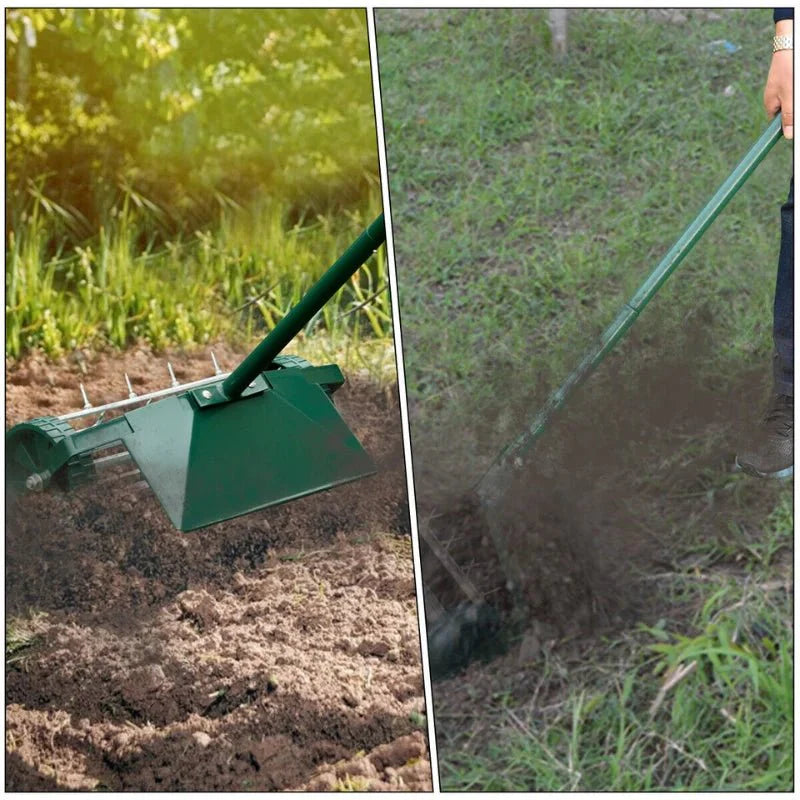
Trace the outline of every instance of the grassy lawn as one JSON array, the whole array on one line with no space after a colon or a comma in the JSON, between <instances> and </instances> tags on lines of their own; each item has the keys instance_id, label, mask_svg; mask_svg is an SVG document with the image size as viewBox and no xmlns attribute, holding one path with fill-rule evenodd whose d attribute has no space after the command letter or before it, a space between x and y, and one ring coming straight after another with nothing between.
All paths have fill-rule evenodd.
<instances>
[{"instance_id":1,"label":"grassy lawn","mask_svg":"<svg viewBox=\"0 0 800 800\"><path fill-rule=\"evenodd\" d=\"M442 392L462 385L481 392L477 375L490 363L505 360L516 366L535 358L537 371L555 380L638 285L767 124L759 102L768 63L763 44L770 31L770 15L756 11L729 12L713 23L694 16L685 26L650 19L637 12L581 12L570 15L571 51L562 65L552 61L543 11L502 10L481 12L379 12L378 42L401 301L407 317L409 393L425 407L437 407ZM778 228L777 207L788 189L791 151L782 145L735 199L660 296L651 316L681 318L704 302L726 308L713 319L721 368L768 353ZM741 48L731 56L706 48L716 39L730 39Z\"/></svg>"},{"instance_id":2,"label":"grassy lawn","mask_svg":"<svg viewBox=\"0 0 800 800\"><path fill-rule=\"evenodd\" d=\"M789 555L792 545L791 496L787 493L764 523L759 540L726 546L726 560L710 570L669 571L650 576L672 609L652 625L640 625L586 644L580 655L563 656L557 649L546 654L534 667L533 688L525 691L494 686L491 696L482 701L483 719L472 719L472 728L457 733L452 718L461 711L459 726L463 726L464 708L445 696L435 711L443 787L463 790L528 791L789 791L793 780L793 583ZM698 563L710 556L719 542L706 542L692 551Z\"/></svg>"},{"instance_id":3,"label":"grassy lawn","mask_svg":"<svg viewBox=\"0 0 800 800\"><path fill-rule=\"evenodd\" d=\"M767 125L760 98L769 65L770 11L684 12L681 18L628 10L570 12L570 52L561 64L552 57L544 10L377 11L378 49L417 492L424 500L443 496L453 482L467 488L612 318ZM443 785L448 789L790 789L792 776L792 711L791 488L753 484L717 462L693 479L692 494L726 498L730 515L718 533L698 524L694 510L672 520L671 569L641 577L656 587L663 619L588 642L579 660L551 652L537 663L529 693L475 670L439 689L435 711ZM781 141L675 274L605 366L624 378L689 329L701 330L705 345L685 355L684 368L724 394L754 374L768 393L772 301L779 235L778 209L787 192L792 150ZM675 441L675 459L690 463L704 443ZM475 689L477 675L491 686ZM719 41L737 46L729 54Z\"/></svg>"}]
</instances>

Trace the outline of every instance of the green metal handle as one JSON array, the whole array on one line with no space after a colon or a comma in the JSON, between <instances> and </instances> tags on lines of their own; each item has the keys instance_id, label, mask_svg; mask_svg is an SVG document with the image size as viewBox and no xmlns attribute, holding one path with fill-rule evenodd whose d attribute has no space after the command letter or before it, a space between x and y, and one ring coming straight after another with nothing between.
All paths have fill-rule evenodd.
<instances>
[{"instance_id":1,"label":"green metal handle","mask_svg":"<svg viewBox=\"0 0 800 800\"><path fill-rule=\"evenodd\" d=\"M604 359L633 324L639 315L768 153L782 135L781 118L779 113L721 186L614 319L560 387L553 392L527 429L500 453L475 487L480 495L491 503L503 489L502 473L508 464L521 466L525 455L548 425L553 415L564 405L571 394Z\"/></svg>"},{"instance_id":2,"label":"green metal handle","mask_svg":"<svg viewBox=\"0 0 800 800\"><path fill-rule=\"evenodd\" d=\"M380 214L372 223L346 250L263 340L222 383L222 391L228 399L235 399L260 373L268 368L275 358L314 316L364 263L385 240L384 214Z\"/></svg>"}]
</instances>

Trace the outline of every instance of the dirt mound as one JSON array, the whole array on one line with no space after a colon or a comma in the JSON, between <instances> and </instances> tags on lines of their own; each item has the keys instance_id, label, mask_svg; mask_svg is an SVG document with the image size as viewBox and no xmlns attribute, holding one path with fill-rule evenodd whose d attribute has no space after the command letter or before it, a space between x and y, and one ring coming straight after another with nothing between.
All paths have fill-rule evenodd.
<instances>
[{"instance_id":1,"label":"dirt mound","mask_svg":"<svg viewBox=\"0 0 800 800\"><path fill-rule=\"evenodd\" d=\"M409 541L382 536L365 545L340 544L290 562L272 556L260 570L235 574L228 590L196 588L181 592L172 602L123 621L95 615L52 614L41 634L42 642L28 661L7 673L7 730L17 756L64 787L151 790L217 790L298 788L327 765L413 732L413 717L424 713ZM8 789L33 788L12 763L7 773Z\"/></svg>"},{"instance_id":2,"label":"dirt mound","mask_svg":"<svg viewBox=\"0 0 800 800\"><path fill-rule=\"evenodd\" d=\"M6 546L7 615L40 612L38 642L6 667L7 789L222 790L299 789L330 774L345 787L358 776L357 765L337 766L388 747L396 757L369 756L375 772L359 777L385 789L431 789L430 767L420 726L425 711L397 394L354 380L337 393L337 405L380 467L376 477L189 534L174 532L152 495L134 493L130 488L95 484L70 495L51 493L31 497L10 514ZM59 413L74 406L75 368L57 368L31 361L9 373L8 422L44 413ZM101 386L110 363L117 374L143 358L131 351L120 357L97 356L88 366L87 384ZM203 356L175 356L183 381L208 374ZM160 382L141 379L136 391L156 388ZM41 403L52 388L59 404Z\"/></svg>"}]
</instances>

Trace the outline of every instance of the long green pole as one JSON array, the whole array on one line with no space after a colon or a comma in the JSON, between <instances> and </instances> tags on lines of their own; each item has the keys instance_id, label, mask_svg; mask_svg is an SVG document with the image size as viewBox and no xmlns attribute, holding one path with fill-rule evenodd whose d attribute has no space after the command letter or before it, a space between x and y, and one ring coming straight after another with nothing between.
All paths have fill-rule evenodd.
<instances>
[{"instance_id":1,"label":"long green pole","mask_svg":"<svg viewBox=\"0 0 800 800\"><path fill-rule=\"evenodd\" d=\"M500 501L508 484L509 472L520 469L525 464L525 458L536 441L547 428L554 414L563 407L572 393L606 357L637 319L639 315L768 153L781 137L781 119L779 113L716 192L585 355L578 365L551 395L526 429L502 450L476 485L475 489L484 505L491 506ZM515 563L507 548L503 534L489 520L498 553L509 581L519 590Z\"/></svg>"},{"instance_id":2,"label":"long green pole","mask_svg":"<svg viewBox=\"0 0 800 800\"><path fill-rule=\"evenodd\" d=\"M228 399L235 399L263 371L269 367L273 360L374 252L385 240L384 214L380 214L372 223L346 250L263 340L222 383L222 391Z\"/></svg>"}]
</instances>

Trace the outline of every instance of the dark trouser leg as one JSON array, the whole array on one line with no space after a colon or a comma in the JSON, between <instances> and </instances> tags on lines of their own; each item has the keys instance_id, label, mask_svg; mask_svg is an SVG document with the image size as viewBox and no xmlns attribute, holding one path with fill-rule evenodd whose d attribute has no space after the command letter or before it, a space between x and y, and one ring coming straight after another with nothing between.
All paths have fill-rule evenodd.
<instances>
[{"instance_id":1,"label":"dark trouser leg","mask_svg":"<svg viewBox=\"0 0 800 800\"><path fill-rule=\"evenodd\" d=\"M773 328L773 335L775 350L774 373L774 387L777 394L793 395L793 287L794 271L793 248L793 177L787 202L781 207L781 240L774 305Z\"/></svg>"}]
</instances>

